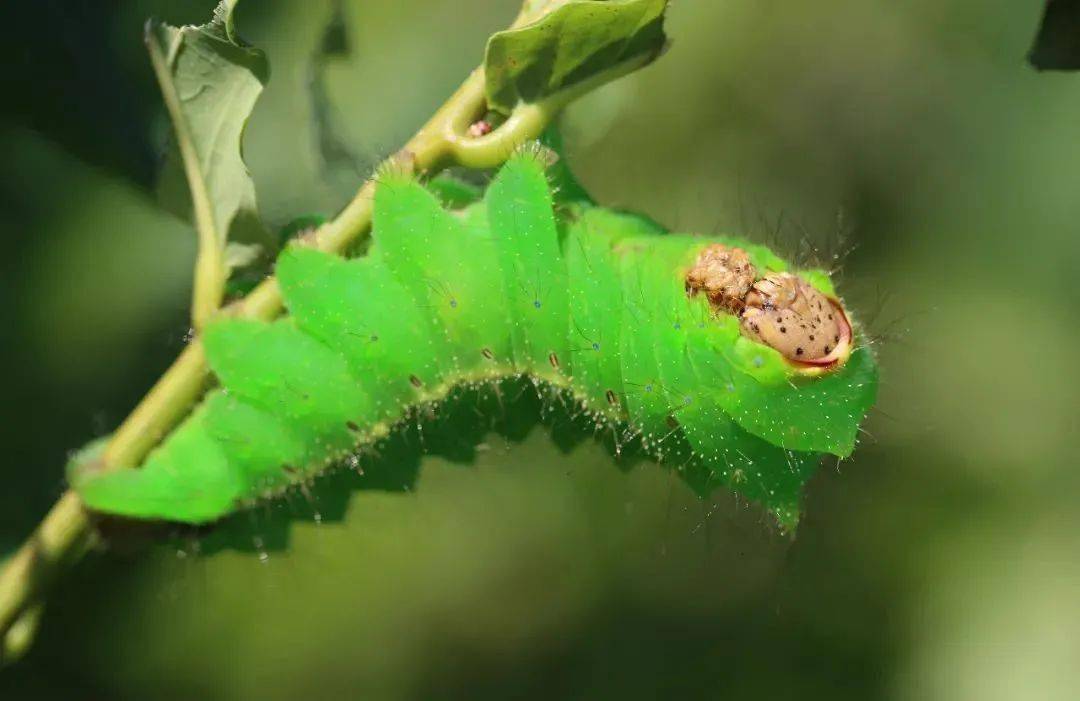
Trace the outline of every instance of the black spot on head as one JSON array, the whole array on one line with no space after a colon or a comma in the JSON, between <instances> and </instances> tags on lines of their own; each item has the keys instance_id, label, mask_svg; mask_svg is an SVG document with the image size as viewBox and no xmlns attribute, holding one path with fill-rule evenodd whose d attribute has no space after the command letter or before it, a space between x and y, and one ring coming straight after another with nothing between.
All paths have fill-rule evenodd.
<instances>
[{"instance_id":1,"label":"black spot on head","mask_svg":"<svg viewBox=\"0 0 1080 701\"><path fill-rule=\"evenodd\" d=\"M451 299L449 303L450 307L452 308L456 308L458 304L457 300L455 299Z\"/></svg>"},{"instance_id":2,"label":"black spot on head","mask_svg":"<svg viewBox=\"0 0 1080 701\"><path fill-rule=\"evenodd\" d=\"M539 300L534 300L533 306L537 309L541 309L541 301Z\"/></svg>"},{"instance_id":3,"label":"black spot on head","mask_svg":"<svg viewBox=\"0 0 1080 701\"><path fill-rule=\"evenodd\" d=\"M600 350L600 344L597 342L593 342L592 344L592 348L595 352Z\"/></svg>"}]
</instances>

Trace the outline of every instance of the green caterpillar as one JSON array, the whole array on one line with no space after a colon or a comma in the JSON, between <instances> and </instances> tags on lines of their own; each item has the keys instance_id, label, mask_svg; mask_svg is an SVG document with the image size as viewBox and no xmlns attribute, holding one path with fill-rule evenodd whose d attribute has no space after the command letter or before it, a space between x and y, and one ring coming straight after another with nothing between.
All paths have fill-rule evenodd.
<instances>
[{"instance_id":1,"label":"green caterpillar","mask_svg":"<svg viewBox=\"0 0 1080 701\"><path fill-rule=\"evenodd\" d=\"M870 349L860 344L827 276L822 270L788 274L788 265L766 248L737 239L668 234L647 218L594 206L575 185L556 202L546 172L550 152L537 146L510 157L479 201L451 212L410 175L384 171L376 189L372 246L364 257L347 260L296 245L282 253L275 268L289 315L272 323L224 318L209 324L203 339L211 367L221 383L138 469L91 475L74 469L70 478L86 505L95 510L139 518L205 524L301 482L385 435L415 407L442 400L457 386L522 375L575 401L597 424L638 436L648 451L698 478L702 491L723 483L770 509L785 529L798 523L800 489L826 453L847 457L876 392L877 372Z\"/></svg>"}]
</instances>

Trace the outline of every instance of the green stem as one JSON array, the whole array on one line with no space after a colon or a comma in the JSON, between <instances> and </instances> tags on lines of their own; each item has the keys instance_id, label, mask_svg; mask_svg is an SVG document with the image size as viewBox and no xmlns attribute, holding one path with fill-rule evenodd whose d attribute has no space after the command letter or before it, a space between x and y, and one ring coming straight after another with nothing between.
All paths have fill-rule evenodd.
<instances>
[{"instance_id":1,"label":"green stem","mask_svg":"<svg viewBox=\"0 0 1080 701\"><path fill-rule=\"evenodd\" d=\"M474 169L487 169L496 167L505 161L516 148L526 141L539 137L547 126L564 107L579 97L604 84L636 70L650 61L651 57L647 55L640 55L596 74L560 92L550 95L540 102L519 104L505 122L497 129L481 137L469 137L466 132L468 127L483 114L465 103L452 103L452 111L445 121L443 138L456 164Z\"/></svg>"},{"instance_id":2,"label":"green stem","mask_svg":"<svg viewBox=\"0 0 1080 701\"><path fill-rule=\"evenodd\" d=\"M65 565L78 557L89 544L93 536L88 516L75 493L68 490L52 508L34 533L6 563L0 582L0 664L24 652L40 614L39 597Z\"/></svg>"},{"instance_id":3,"label":"green stem","mask_svg":"<svg viewBox=\"0 0 1080 701\"><path fill-rule=\"evenodd\" d=\"M152 67L160 87L164 103L171 119L190 192L198 244L194 275L192 306L192 325L198 331L219 308L223 298L228 273L224 256L223 233L217 230L210 194L199 163L198 154L170 74L169 62L149 23L145 31L145 40Z\"/></svg>"}]
</instances>

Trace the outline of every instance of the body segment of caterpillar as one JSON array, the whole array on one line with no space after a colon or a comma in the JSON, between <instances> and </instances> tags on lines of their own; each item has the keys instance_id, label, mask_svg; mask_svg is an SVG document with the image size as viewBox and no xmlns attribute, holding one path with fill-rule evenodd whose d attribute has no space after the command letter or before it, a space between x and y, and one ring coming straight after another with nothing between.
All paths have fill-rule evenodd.
<instances>
[{"instance_id":1,"label":"body segment of caterpillar","mask_svg":"<svg viewBox=\"0 0 1080 701\"><path fill-rule=\"evenodd\" d=\"M385 434L416 405L439 401L456 385L525 374L571 395L600 423L623 424L653 452L704 477L698 487L726 484L769 508L786 528L797 523L800 488L825 453L847 456L876 391L876 368L867 347L816 349L811 363L798 362L783 342L770 347L784 319L805 320L809 306L824 300L853 332L824 272L796 274L768 249L739 240L667 234L648 219L580 203L557 213L539 153L526 151L512 157L488 188L483 200L457 212L444 210L433 195L409 176L386 173L376 191L372 249L362 258L346 260L300 247L289 248L278 260L277 273L289 315L272 323L222 318L204 332L208 358L220 384L138 469L104 474L72 474L72 482L89 508L127 516L197 523L209 522L303 480ZM722 275L718 259L726 258L731 278L709 290L702 260Z\"/></svg>"}]
</instances>

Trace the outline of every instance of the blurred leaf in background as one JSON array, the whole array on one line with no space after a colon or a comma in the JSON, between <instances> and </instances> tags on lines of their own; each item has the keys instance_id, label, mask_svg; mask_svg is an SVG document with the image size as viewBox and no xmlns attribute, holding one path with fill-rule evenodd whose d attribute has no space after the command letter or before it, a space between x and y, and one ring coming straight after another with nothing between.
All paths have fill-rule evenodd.
<instances>
[{"instance_id":1,"label":"blurred leaf in background","mask_svg":"<svg viewBox=\"0 0 1080 701\"><path fill-rule=\"evenodd\" d=\"M1080 3L1076 0L1047 0L1045 13L1029 58L1032 65L1041 70L1080 70Z\"/></svg>"},{"instance_id":2,"label":"blurred leaf in background","mask_svg":"<svg viewBox=\"0 0 1080 701\"><path fill-rule=\"evenodd\" d=\"M565 115L568 160L599 202L638 209L679 230L741 232L789 251L845 249L841 293L871 323L883 370L881 405L854 460L825 468L808 488L807 516L790 546L762 528L758 512L725 496L699 503L664 469L645 462L621 469L591 440L564 445L533 417L511 440L493 433L474 457L421 451L417 440L316 499L329 516L321 527L280 509L252 516L244 548L159 547L134 557L114 553L84 566L45 612L41 640L21 666L0 675L3 698L328 698L585 698L1074 699L1078 694L1080 480L1076 473L1080 240L1080 83L1075 73L1036 73L1026 62L1043 4L840 0L779 6L747 0L689 0L670 13L671 51L646 71L589 95ZM2 22L1 68L14 87L5 103L0 189L8 248L1 281L7 388L0 543L21 539L59 491L65 451L114 426L181 346L192 252L187 225L153 207L154 172L168 129L141 46L140 26L149 15L177 24L204 20L213 2L142 1L19 5L34 21ZM275 74L255 109L244 143L266 221L276 228L306 212L333 212L351 195L366 162L395 149L481 58L484 38L511 20L514 0L343 1L340 10L346 48L319 68L338 140L358 161L356 177L320 156L310 79L334 3L272 0L238 10L245 38L266 49ZM851 234L843 247L835 236L838 211Z\"/></svg>"}]
</instances>

